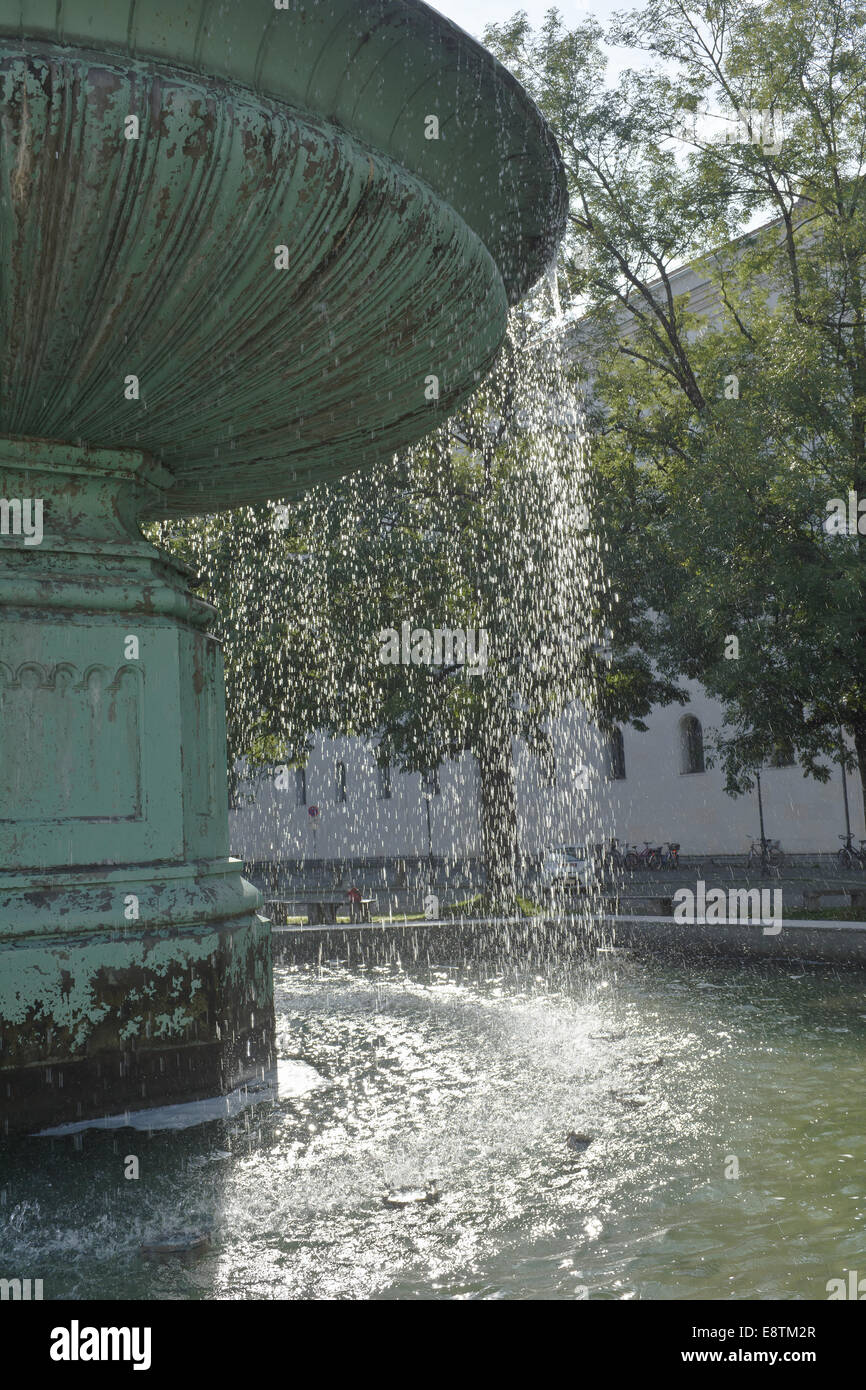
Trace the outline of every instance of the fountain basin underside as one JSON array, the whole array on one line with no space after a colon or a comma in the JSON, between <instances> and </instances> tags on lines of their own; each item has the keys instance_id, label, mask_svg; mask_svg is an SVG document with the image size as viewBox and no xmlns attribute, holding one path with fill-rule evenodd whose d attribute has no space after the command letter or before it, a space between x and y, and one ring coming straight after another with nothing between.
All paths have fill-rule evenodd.
<instances>
[{"instance_id":1,"label":"fountain basin underside","mask_svg":"<svg viewBox=\"0 0 866 1390\"><path fill-rule=\"evenodd\" d=\"M157 514L195 513L282 496L372 462L424 435L473 391L489 367L503 337L507 300L499 270L482 241L441 197L402 166L334 125L236 86L142 63L5 38L0 41L0 315L0 433L146 450L159 457L176 481Z\"/></svg>"}]
</instances>

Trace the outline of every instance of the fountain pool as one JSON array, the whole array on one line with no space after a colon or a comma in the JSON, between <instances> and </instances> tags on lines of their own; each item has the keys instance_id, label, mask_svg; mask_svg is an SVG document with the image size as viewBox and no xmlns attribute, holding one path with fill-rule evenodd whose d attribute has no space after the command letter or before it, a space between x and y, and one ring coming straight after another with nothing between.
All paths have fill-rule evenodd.
<instances>
[{"instance_id":1,"label":"fountain pool","mask_svg":"<svg viewBox=\"0 0 866 1390\"><path fill-rule=\"evenodd\" d=\"M44 1279L44 1298L247 1299L560 1299L567 1300L826 1299L826 1284L866 1257L863 1108L866 1014L862 975L816 966L679 965L612 952L547 971L471 961L409 967L396 961L360 966L299 963L277 967L275 985L281 1092L224 1117L173 1130L122 1129L16 1140L0 1159L0 1272ZM177 1229L210 1232L211 1246L189 1261L144 1262L139 1247ZM387 1194L436 1181L439 1200L388 1207ZM572 1129L593 1139L581 1153L565 1142ZM139 1159L139 1178L123 1177L129 1155Z\"/></svg>"}]
</instances>

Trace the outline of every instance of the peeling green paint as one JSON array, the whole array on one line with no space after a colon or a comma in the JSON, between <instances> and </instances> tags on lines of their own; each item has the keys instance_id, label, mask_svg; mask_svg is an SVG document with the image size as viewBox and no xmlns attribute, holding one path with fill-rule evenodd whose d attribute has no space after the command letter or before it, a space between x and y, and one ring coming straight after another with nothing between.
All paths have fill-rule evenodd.
<instances>
[{"instance_id":1,"label":"peeling green paint","mask_svg":"<svg viewBox=\"0 0 866 1390\"><path fill-rule=\"evenodd\" d=\"M27 550L0 537L0 723L0 1127L18 1128L35 1106L53 1120L71 1093L83 1112L107 1102L106 1077L123 1074L125 1091L111 1103L140 1105L160 1099L160 1084L177 1087L177 1058L162 1056L167 1045L185 1052L198 1075L184 1080L193 1089L208 1077L211 1090L271 1055L272 999L269 928L256 914L261 895L241 878L239 862L228 857L222 669L218 644L206 629L212 610L188 594L185 573L139 534L136 516L172 484L164 469L144 454L73 448L33 440L0 439L0 495L44 498L43 543ZM120 672L127 681L123 704L116 698Z\"/></svg>"},{"instance_id":2,"label":"peeling green paint","mask_svg":"<svg viewBox=\"0 0 866 1390\"><path fill-rule=\"evenodd\" d=\"M119 447L135 445L160 458L175 480L152 514L193 514L290 493L373 462L426 434L464 401L491 367L505 331L507 295L498 267L482 239L425 181L333 124L235 88L151 64L89 60L70 51L20 44L0 34L0 303L6 307L0 345L0 433L81 439ZM124 139L124 117L139 112L140 138ZM424 393L430 372L440 379L440 398L433 404ZM15 182L23 160L29 172L20 198ZM133 328L125 347L108 325ZM277 268L278 247L288 246L288 266ZM123 394L128 374L135 377L135 398ZM30 389L38 371L44 388Z\"/></svg>"}]
</instances>

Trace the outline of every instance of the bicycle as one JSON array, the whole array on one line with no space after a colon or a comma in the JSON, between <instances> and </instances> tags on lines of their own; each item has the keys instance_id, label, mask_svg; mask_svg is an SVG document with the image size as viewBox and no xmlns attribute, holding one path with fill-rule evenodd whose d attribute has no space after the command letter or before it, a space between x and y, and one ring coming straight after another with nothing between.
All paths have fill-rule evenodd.
<instances>
[{"instance_id":1,"label":"bicycle","mask_svg":"<svg viewBox=\"0 0 866 1390\"><path fill-rule=\"evenodd\" d=\"M850 834L838 836L843 843L836 855L836 861L839 868L846 869L855 869L866 870L866 840L860 839L860 850L854 849Z\"/></svg>"},{"instance_id":2,"label":"bicycle","mask_svg":"<svg viewBox=\"0 0 866 1390\"><path fill-rule=\"evenodd\" d=\"M595 843L594 850L596 859L599 867L603 873L620 870L625 867L625 859L619 848L617 839L613 836L606 847L603 843Z\"/></svg>"},{"instance_id":3,"label":"bicycle","mask_svg":"<svg viewBox=\"0 0 866 1390\"><path fill-rule=\"evenodd\" d=\"M781 868L787 860L779 840L760 839L751 841L749 853L747 857L747 869L759 868L762 874L771 869Z\"/></svg>"},{"instance_id":4,"label":"bicycle","mask_svg":"<svg viewBox=\"0 0 866 1390\"><path fill-rule=\"evenodd\" d=\"M643 867L653 870L661 868L661 848L645 841L643 850L639 851L636 846L628 846L624 859L624 865L627 870L635 870Z\"/></svg>"},{"instance_id":5,"label":"bicycle","mask_svg":"<svg viewBox=\"0 0 866 1390\"><path fill-rule=\"evenodd\" d=\"M660 856L660 868L678 868L678 855L680 844L672 842L667 842L659 852Z\"/></svg>"}]
</instances>

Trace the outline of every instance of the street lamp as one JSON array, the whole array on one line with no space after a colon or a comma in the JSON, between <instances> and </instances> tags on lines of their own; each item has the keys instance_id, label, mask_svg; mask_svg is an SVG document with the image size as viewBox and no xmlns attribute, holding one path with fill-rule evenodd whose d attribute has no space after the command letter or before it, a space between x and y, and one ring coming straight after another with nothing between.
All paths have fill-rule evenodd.
<instances>
[{"instance_id":1,"label":"street lamp","mask_svg":"<svg viewBox=\"0 0 866 1390\"><path fill-rule=\"evenodd\" d=\"M845 748L843 730L839 728L839 741L841 757L840 762L842 781L845 817L846 829L846 836L845 845L850 855L852 851L852 841L850 815L847 781L847 771L845 761Z\"/></svg>"},{"instance_id":2,"label":"street lamp","mask_svg":"<svg viewBox=\"0 0 866 1390\"><path fill-rule=\"evenodd\" d=\"M431 889L434 881L433 866L432 837L431 812L431 802L433 794L432 787L428 784L423 787L422 795L426 806L427 833L428 843L428 860L429 882Z\"/></svg>"}]
</instances>

